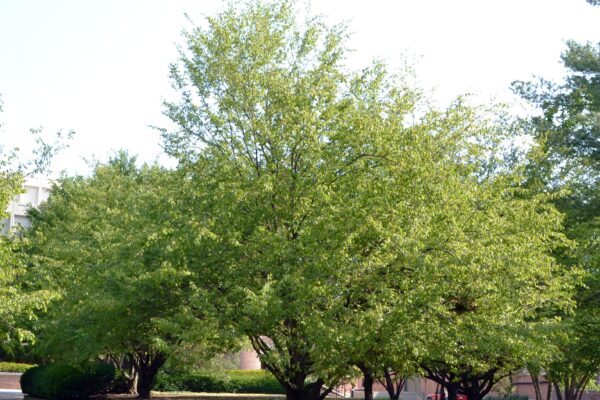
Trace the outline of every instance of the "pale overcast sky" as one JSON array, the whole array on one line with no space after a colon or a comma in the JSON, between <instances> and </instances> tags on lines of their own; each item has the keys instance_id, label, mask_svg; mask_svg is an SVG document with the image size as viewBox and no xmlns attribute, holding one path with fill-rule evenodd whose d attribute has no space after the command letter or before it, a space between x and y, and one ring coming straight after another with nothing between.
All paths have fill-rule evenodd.
<instances>
[{"instance_id":1,"label":"pale overcast sky","mask_svg":"<svg viewBox=\"0 0 600 400\"><path fill-rule=\"evenodd\" d=\"M56 170L84 173L88 170L83 158L104 160L111 151L124 148L146 160L156 159L161 153L159 134L148 125L169 126L162 114L161 100L173 98L168 77L168 64L177 60L176 44L182 42L180 32L188 25L183 14L187 12L198 23L224 6L222 0L0 0L0 89L5 109L0 116L0 145L19 145L27 150L29 128L43 126L47 135L59 129L76 131L71 147L57 158L54 165ZM558 80L564 73L558 59L567 39L600 42L600 7L593 7L582 0L311 0L313 13L324 14L330 22L347 21L353 34L348 47L354 49L347 61L354 68L365 66L373 56L386 60L393 69L401 67L405 55L418 61L416 71L422 86L437 89L436 97L442 104L455 95L468 91L478 93L483 100L492 96L509 102L510 98L509 83L517 79L527 80L536 75Z\"/></svg>"}]
</instances>

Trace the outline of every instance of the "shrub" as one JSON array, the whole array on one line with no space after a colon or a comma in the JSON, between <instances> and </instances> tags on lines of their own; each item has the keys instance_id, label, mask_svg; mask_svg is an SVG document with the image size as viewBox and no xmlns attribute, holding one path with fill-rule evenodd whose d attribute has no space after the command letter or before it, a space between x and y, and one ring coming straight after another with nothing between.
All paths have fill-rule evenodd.
<instances>
[{"instance_id":1,"label":"shrub","mask_svg":"<svg viewBox=\"0 0 600 400\"><path fill-rule=\"evenodd\" d=\"M508 395L506 396L488 396L484 397L484 400L528 400L528 396L512 395Z\"/></svg>"},{"instance_id":2,"label":"shrub","mask_svg":"<svg viewBox=\"0 0 600 400\"><path fill-rule=\"evenodd\" d=\"M0 371L3 372L12 372L23 373L32 368L37 366L34 364L15 363L13 362L0 362Z\"/></svg>"},{"instance_id":3,"label":"shrub","mask_svg":"<svg viewBox=\"0 0 600 400\"><path fill-rule=\"evenodd\" d=\"M54 365L50 365L45 369L43 373L38 376L39 382L39 389L43 398L55 400L72 399L79 399L81 398L76 391L77 383L81 381L84 373L79 369L70 365L56 364Z\"/></svg>"},{"instance_id":4,"label":"shrub","mask_svg":"<svg viewBox=\"0 0 600 400\"><path fill-rule=\"evenodd\" d=\"M176 391L236 393L285 394L285 389L269 372L262 370L232 370L227 372L222 376L213 375L206 373L189 373L185 374L172 372L163 372L159 373L155 387L156 390L165 391Z\"/></svg>"},{"instance_id":5,"label":"shrub","mask_svg":"<svg viewBox=\"0 0 600 400\"><path fill-rule=\"evenodd\" d=\"M275 394L285 394L285 389L275 378L270 372L263 370L232 370L227 372L230 379L230 383L237 389L233 392L242 393L252 393Z\"/></svg>"},{"instance_id":6,"label":"shrub","mask_svg":"<svg viewBox=\"0 0 600 400\"><path fill-rule=\"evenodd\" d=\"M47 369L47 366L38 366L31 368L24 372L20 379L20 383L22 391L27 394L33 397L43 397L40 389L39 388L40 378L43 374L45 369Z\"/></svg>"},{"instance_id":7,"label":"shrub","mask_svg":"<svg viewBox=\"0 0 600 400\"><path fill-rule=\"evenodd\" d=\"M80 400L87 399L90 395L102 393L106 392L115 378L115 371L113 366L108 364L96 364L90 363L78 367L70 365L60 364L54 364L33 368L24 373L21 379L21 390L31 396L54 400Z\"/></svg>"}]
</instances>

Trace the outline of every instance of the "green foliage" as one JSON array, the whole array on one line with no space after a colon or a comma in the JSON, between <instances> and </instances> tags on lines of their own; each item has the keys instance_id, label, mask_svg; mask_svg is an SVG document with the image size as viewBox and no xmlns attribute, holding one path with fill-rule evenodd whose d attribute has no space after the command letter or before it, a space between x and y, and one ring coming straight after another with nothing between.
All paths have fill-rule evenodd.
<instances>
[{"instance_id":1,"label":"green foliage","mask_svg":"<svg viewBox=\"0 0 600 400\"><path fill-rule=\"evenodd\" d=\"M21 387L23 392L31 396L53 400L81 400L89 398L89 396L106 392L115 378L115 368L108 364L99 364L89 363L78 367L70 365L60 364L53 364L31 368L22 375L21 380Z\"/></svg>"},{"instance_id":2,"label":"green foliage","mask_svg":"<svg viewBox=\"0 0 600 400\"><path fill-rule=\"evenodd\" d=\"M530 119L537 145L530 170L530 185L541 191L556 193L555 204L565 215L565 232L576 246L558 252L558 258L566 267L580 266L584 269L583 284L579 289L576 298L578 305L575 313L562 316L562 325L555 339L556 350L553 359L541 366L547 373L547 378L563 388L565 400L575 399L592 377L600 371L600 329L600 304L597 300L600 296L600 150L599 144L600 140L600 44L587 43L583 44L569 41L561 59L569 72L563 83L555 83L542 80L538 82L515 82L513 86L516 92L539 108L540 114ZM596 0L588 0L591 5L599 5Z\"/></svg>"},{"instance_id":3,"label":"green foliage","mask_svg":"<svg viewBox=\"0 0 600 400\"><path fill-rule=\"evenodd\" d=\"M55 359L77 362L102 354L125 355L140 374L138 384L148 388L156 372L175 349L192 346L196 353L209 356L227 342L218 332L214 316L206 300L206 291L201 280L207 278L199 271L190 272L187 264L195 262L193 255L186 254L181 247L186 237L181 238L178 227L185 223L186 213L178 204L180 190L173 173L157 166L135 166L135 159L119 152L108 164L98 164L90 177L66 177L57 182L47 203L30 213L33 225L29 233L30 251L36 260L35 279L38 284L54 288L62 297L53 303L41 326L39 350Z\"/></svg>"},{"instance_id":4,"label":"green foliage","mask_svg":"<svg viewBox=\"0 0 600 400\"><path fill-rule=\"evenodd\" d=\"M20 379L20 385L23 392L33 397L41 397L41 392L39 388L39 378L43 373L47 366L36 366L25 371L22 375Z\"/></svg>"},{"instance_id":5,"label":"green foliage","mask_svg":"<svg viewBox=\"0 0 600 400\"><path fill-rule=\"evenodd\" d=\"M23 248L26 242L16 231L5 234L0 235L0 334L3 338L0 342L0 350L10 354L15 346L24 341L32 342L34 338L31 330L27 328L27 322L35 319L37 312L43 310L48 302L55 294L45 288L32 287L28 284L27 273L27 267L28 259ZM5 218L9 202L22 191L23 178L20 172L16 172L10 169L9 162L0 151L0 219Z\"/></svg>"},{"instance_id":6,"label":"green foliage","mask_svg":"<svg viewBox=\"0 0 600 400\"><path fill-rule=\"evenodd\" d=\"M56 294L46 288L35 287L29 284L28 269L29 258L25 253L24 248L27 244L18 231L5 232L5 226L0 226L0 338L0 353L13 354L23 342L34 342L34 336L30 328L31 322L37 318L37 314L44 311L47 304ZM54 154L64 147L62 133L58 132L56 141L51 144L44 142L39 134L39 130L32 130L37 145L32 152L33 158L23 159L16 149L6 149L0 143L0 221L7 217L6 212L10 201L23 191L24 175L41 173L46 170ZM2 101L0 97L0 113L2 110Z\"/></svg>"},{"instance_id":7,"label":"green foliage","mask_svg":"<svg viewBox=\"0 0 600 400\"><path fill-rule=\"evenodd\" d=\"M18 372L22 373L36 366L35 364L13 363L15 362L0 362L0 372Z\"/></svg>"},{"instance_id":8,"label":"green foliage","mask_svg":"<svg viewBox=\"0 0 600 400\"><path fill-rule=\"evenodd\" d=\"M251 393L274 394L285 394L285 388L267 371L262 370L250 371L233 370L226 371L224 375L218 374L219 375L204 373L186 373L182 374L173 372L163 372L158 375L157 382L154 390L165 391L183 391L198 392L221 393Z\"/></svg>"},{"instance_id":9,"label":"green foliage","mask_svg":"<svg viewBox=\"0 0 600 400\"><path fill-rule=\"evenodd\" d=\"M600 137L600 121L597 116L600 105L600 82L598 78L600 71L600 43L595 45L590 43L581 44L569 40L566 51L562 54L562 60L569 73L562 85L543 80L536 82L514 82L512 88L521 96L540 107L542 114L532 119L538 143L542 148L546 156L547 170L551 183L564 185L566 183L581 185L593 184L598 180L600 168L600 150L597 144Z\"/></svg>"},{"instance_id":10,"label":"green foliage","mask_svg":"<svg viewBox=\"0 0 600 400\"><path fill-rule=\"evenodd\" d=\"M191 269L219 275L219 296L225 303L223 316L249 337L262 362L289 391L300 398L319 398L322 385L332 386L352 372L348 365L361 361L379 367L396 366L407 356L414 364L429 357L443 361L454 372L466 367L478 372L519 362L543 349L542 335L554 321L536 318L538 308L569 308L572 285L566 272L554 262L553 251L570 245L561 232L561 217L545 196L524 189L522 171L509 169L495 149L506 138L505 127L484 111L459 99L446 110L431 109L422 93L377 63L356 73L344 68L344 28L327 26L318 18L297 22L293 2L252 2L245 7L231 7L185 35L187 41L179 64L172 67L173 84L182 96L179 102L166 103L166 113L180 128L164 134L165 149L179 160L189 204L189 250L201 255ZM530 338L541 338L534 347Z\"/></svg>"}]
</instances>

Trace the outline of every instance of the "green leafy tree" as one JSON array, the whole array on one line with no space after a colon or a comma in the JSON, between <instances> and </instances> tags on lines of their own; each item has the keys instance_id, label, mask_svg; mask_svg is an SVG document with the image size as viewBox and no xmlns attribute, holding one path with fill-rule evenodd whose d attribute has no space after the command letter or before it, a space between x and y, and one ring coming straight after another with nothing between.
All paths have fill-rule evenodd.
<instances>
[{"instance_id":1,"label":"green leafy tree","mask_svg":"<svg viewBox=\"0 0 600 400\"><path fill-rule=\"evenodd\" d=\"M31 251L37 258L37 281L56 288L62 297L53 304L40 331L40 344L45 353L52 357L78 361L101 355L121 360L117 365L133 366L130 382L132 392L136 390L140 398L148 398L156 374L171 353L184 342L194 343L208 354L218 347L215 327L201 290L196 287L194 278L187 268L186 257L181 251L175 229L185 214L177 209L177 187L171 184L171 173L156 166L135 167L135 159L121 152L107 164L97 164L91 177L62 178L54 187L48 202L38 210L32 210Z\"/></svg>"},{"instance_id":2,"label":"green leafy tree","mask_svg":"<svg viewBox=\"0 0 600 400\"><path fill-rule=\"evenodd\" d=\"M30 322L37 318L38 312L44 310L46 305L54 295L52 291L45 288L37 288L30 286L27 280L27 274L28 258L23 250L25 242L17 229L0 236L0 352L10 353L19 347L22 342L34 342L34 336L30 328ZM19 159L19 154L16 149L11 150L4 148L0 145L0 219L7 217L6 211L11 201L23 191L24 175L41 172L47 166L52 156L56 152L58 143L50 145L38 139L38 147L33 151L34 159L29 161ZM0 113L2 110L2 102L0 98ZM4 231L5 227L1 226L0 230Z\"/></svg>"},{"instance_id":3,"label":"green leafy tree","mask_svg":"<svg viewBox=\"0 0 600 400\"><path fill-rule=\"evenodd\" d=\"M519 186L524 177L517 172L487 173L490 162L480 162L466 155L463 162L437 164L423 159L419 164L428 170L428 179L402 181L405 192L392 188L377 192L391 205L395 199L413 205L402 212L404 219L394 221L403 229L399 233L390 225L378 233L379 237L405 235L403 244L390 254L402 254L402 262L377 264L370 254L364 260L355 255L358 264L354 274L346 269L346 284L352 299L346 313L351 323L343 329L348 345L341 351L362 361L361 370L385 380L385 371L415 371L418 364L428 376L446 388L451 399L460 389L472 399L482 399L502 376L522 367L531 356L545 354L549 351L545 341L555 325L555 320L537 317L539 309L570 307L571 279L554 261L552 253L558 246L567 244L561 232L561 218L544 195L537 195ZM450 133L453 126L473 140L479 135L492 138L494 127L459 107L449 114L460 118L442 118L434 130L439 135L445 125ZM446 151L455 160L460 160L461 142L447 141L437 151ZM428 199L424 205L413 204L418 199ZM418 187L428 181L425 194ZM463 126L475 129L471 137ZM433 147L424 152L430 155Z\"/></svg>"},{"instance_id":4,"label":"green leafy tree","mask_svg":"<svg viewBox=\"0 0 600 400\"><path fill-rule=\"evenodd\" d=\"M546 377L553 382L557 397L566 400L579 399L592 376L600 371L600 349L597 345L599 339L600 313L597 300L600 296L599 250L600 218L600 110L600 44L581 44L569 41L561 59L569 72L563 83L555 83L543 80L536 82L514 82L513 87L516 92L539 108L541 113L530 120L536 140L536 147L530 170L530 185L544 191L556 193L556 205L565 215L565 224L568 237L576 243L575 249L560 252L561 263L569 266L580 265L585 271L584 283L577 296L578 307L576 313L564 316L562 335L557 337L557 350L553 362L540 365L533 370L546 371ZM591 5L598 5L597 1L588 0Z\"/></svg>"},{"instance_id":5,"label":"green leafy tree","mask_svg":"<svg viewBox=\"0 0 600 400\"><path fill-rule=\"evenodd\" d=\"M501 129L460 100L446 111L429 110L419 93L376 63L362 71L350 74L343 66L345 33L339 26L328 27L317 18L297 23L292 1L233 6L185 35L187 41L179 64L171 66L173 82L182 100L166 104L166 114L180 127L176 131L163 131L166 151L179 160L193 206L188 227L196 232L191 247L200 255L194 268L220 272L218 291L231 305L223 312L249 339L264 365L286 388L288 400L321 400L356 365L376 373L403 365L402 357L417 360L426 358L418 352L436 343L441 360L455 371L462 363L481 372L497 367L498 361L485 357L512 350L524 353L529 344L520 339L534 327L525 323L535 309L546 304L568 304L569 290L549 252L561 241L559 215L543 196L526 195L519 186L522 177L497 173L493 148L502 141Z\"/></svg>"},{"instance_id":6,"label":"green leafy tree","mask_svg":"<svg viewBox=\"0 0 600 400\"><path fill-rule=\"evenodd\" d=\"M30 331L20 324L20 318L30 319L34 317L36 310L42 308L49 295L49 292L29 292L24 286L22 279L26 271L26 261L22 256L20 238L13 231L5 235L0 236L0 333L2 337L2 347L7 350L6 345L25 340L32 340L33 338ZM0 173L0 203L1 217L6 217L5 211L9 204L22 190L23 179L21 174L6 168L6 164L2 162Z\"/></svg>"}]
</instances>

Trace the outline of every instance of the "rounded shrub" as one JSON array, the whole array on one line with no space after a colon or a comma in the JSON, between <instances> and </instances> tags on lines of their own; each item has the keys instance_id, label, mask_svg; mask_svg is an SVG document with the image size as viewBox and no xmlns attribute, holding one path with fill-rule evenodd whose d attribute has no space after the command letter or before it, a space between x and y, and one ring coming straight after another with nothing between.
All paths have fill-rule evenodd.
<instances>
[{"instance_id":1,"label":"rounded shrub","mask_svg":"<svg viewBox=\"0 0 600 400\"><path fill-rule=\"evenodd\" d=\"M79 399L84 398L76 392L77 383L83 379L83 372L78 368L70 365L60 364L53 365L49 365L47 369L39 376L40 384L40 388L42 392L42 397L46 399L56 400L71 399Z\"/></svg>"},{"instance_id":2,"label":"rounded shrub","mask_svg":"<svg viewBox=\"0 0 600 400\"><path fill-rule=\"evenodd\" d=\"M101 364L89 363L81 366L75 366L63 364L52 364L33 368L24 373L21 379L21 383L22 391L30 396L53 400L83 400L88 399L90 395L105 393L110 387L115 378L115 370L113 366L108 364Z\"/></svg>"},{"instance_id":3,"label":"rounded shrub","mask_svg":"<svg viewBox=\"0 0 600 400\"><path fill-rule=\"evenodd\" d=\"M27 370L21 375L20 382L22 392L28 394L29 396L42 398L42 392L39 387L40 383L40 376L43 376L44 370L48 368L48 366L37 366Z\"/></svg>"}]
</instances>

